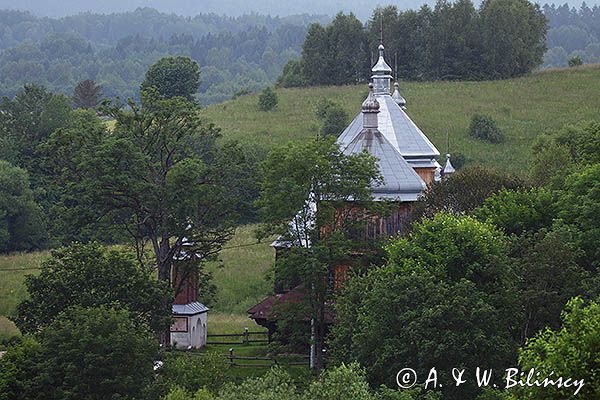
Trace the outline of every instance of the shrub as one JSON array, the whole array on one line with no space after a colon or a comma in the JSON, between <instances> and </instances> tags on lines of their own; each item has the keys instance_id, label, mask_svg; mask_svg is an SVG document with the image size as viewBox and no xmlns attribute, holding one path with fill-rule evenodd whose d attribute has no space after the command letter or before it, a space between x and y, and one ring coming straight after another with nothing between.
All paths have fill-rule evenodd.
<instances>
[{"instance_id":1,"label":"shrub","mask_svg":"<svg viewBox=\"0 0 600 400\"><path fill-rule=\"evenodd\" d=\"M178 389L190 393L195 393L200 390L205 389L214 393L218 391L223 384L227 381L227 367L220 355L213 353L208 353L201 356L190 354L181 354L176 353L167 355L164 364L160 370L160 380L172 391Z\"/></svg>"},{"instance_id":2,"label":"shrub","mask_svg":"<svg viewBox=\"0 0 600 400\"><path fill-rule=\"evenodd\" d=\"M342 132L347 125L349 117L346 111L338 104L329 99L322 99L318 102L315 114L323 123L321 133L325 136L331 135L333 136L337 136L342 133Z\"/></svg>"},{"instance_id":3,"label":"shrub","mask_svg":"<svg viewBox=\"0 0 600 400\"><path fill-rule=\"evenodd\" d=\"M498 126L495 120L491 117L486 115L477 114L472 117L469 129L469 134L471 137L491 143L499 143L504 142L505 138L503 133Z\"/></svg>"},{"instance_id":4,"label":"shrub","mask_svg":"<svg viewBox=\"0 0 600 400\"><path fill-rule=\"evenodd\" d=\"M11 347L5 356L0 359L0 399L5 400L58 399L82 399L91 400L114 399L144 399L143 393L154 378L153 363L158 355L158 345L154 335L146 325L136 321L127 310L103 307L87 308L77 307L63 313L35 339L26 338L21 344Z\"/></svg>"},{"instance_id":5,"label":"shrub","mask_svg":"<svg viewBox=\"0 0 600 400\"><path fill-rule=\"evenodd\" d=\"M269 111L273 109L278 105L278 100L277 95L271 87L266 87L259 96L259 103L258 103L260 111Z\"/></svg>"},{"instance_id":6,"label":"shrub","mask_svg":"<svg viewBox=\"0 0 600 400\"><path fill-rule=\"evenodd\" d=\"M225 386L217 398L219 400L277 400L281 399L292 400L299 400L296 386L289 374L279 368L274 368L261 377L247 379L238 385L230 384Z\"/></svg>"},{"instance_id":7,"label":"shrub","mask_svg":"<svg viewBox=\"0 0 600 400\"><path fill-rule=\"evenodd\" d=\"M574 67L583 65L583 61L582 59L579 55L575 55L571 57L570 57L568 61L568 66L570 67Z\"/></svg>"}]
</instances>

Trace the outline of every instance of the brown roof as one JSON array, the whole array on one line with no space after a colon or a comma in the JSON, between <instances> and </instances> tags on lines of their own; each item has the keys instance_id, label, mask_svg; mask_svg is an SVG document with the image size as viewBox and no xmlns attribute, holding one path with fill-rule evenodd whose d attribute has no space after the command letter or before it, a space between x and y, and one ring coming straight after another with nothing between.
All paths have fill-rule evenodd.
<instances>
[{"instance_id":1,"label":"brown roof","mask_svg":"<svg viewBox=\"0 0 600 400\"><path fill-rule=\"evenodd\" d=\"M263 319L272 321L276 321L278 319L277 308L282 305L295 304L301 303L305 298L306 294L304 289L302 286L298 286L293 289L285 293L275 294L266 298L256 305L247 311L251 319ZM326 305L325 316L326 323L334 323L334 314L332 308ZM304 319L305 321L310 319L307 315Z\"/></svg>"}]
</instances>

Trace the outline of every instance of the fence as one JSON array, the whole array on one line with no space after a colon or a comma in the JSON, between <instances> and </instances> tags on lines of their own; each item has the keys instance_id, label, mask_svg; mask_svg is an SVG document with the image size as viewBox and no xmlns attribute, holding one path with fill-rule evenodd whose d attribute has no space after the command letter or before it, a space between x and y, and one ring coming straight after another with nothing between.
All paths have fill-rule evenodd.
<instances>
[{"instance_id":1,"label":"fence","mask_svg":"<svg viewBox=\"0 0 600 400\"><path fill-rule=\"evenodd\" d=\"M262 332L253 332L248 330L248 328L245 328L243 333L239 334L207 334L207 345L240 345L259 344L263 344L270 343L271 339L269 333L264 331ZM252 337L262 337L262 339L255 339ZM234 341L234 338L239 338L239 341Z\"/></svg>"},{"instance_id":2,"label":"fence","mask_svg":"<svg viewBox=\"0 0 600 400\"><path fill-rule=\"evenodd\" d=\"M298 355L286 357L267 357L236 356L234 353L234 349L230 349L227 356L228 364L233 367L270 367L280 365L285 366L304 365L309 366L309 356L302 355ZM240 363L237 361L247 361L252 363Z\"/></svg>"},{"instance_id":3,"label":"fence","mask_svg":"<svg viewBox=\"0 0 600 400\"><path fill-rule=\"evenodd\" d=\"M222 354L219 356L224 358L223 362L231 367L269 368L275 366L309 366L309 361L310 357L307 355L295 354L289 355L267 356L239 356L235 355L235 351L232 347L227 354ZM202 357L207 355L209 353L202 352L175 350L175 354L181 355L185 354Z\"/></svg>"}]
</instances>

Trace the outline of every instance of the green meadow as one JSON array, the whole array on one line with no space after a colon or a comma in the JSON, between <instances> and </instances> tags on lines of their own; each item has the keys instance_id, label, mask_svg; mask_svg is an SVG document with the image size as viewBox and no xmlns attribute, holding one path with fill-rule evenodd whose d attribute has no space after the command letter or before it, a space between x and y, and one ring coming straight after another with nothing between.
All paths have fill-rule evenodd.
<instances>
[{"instance_id":1,"label":"green meadow","mask_svg":"<svg viewBox=\"0 0 600 400\"><path fill-rule=\"evenodd\" d=\"M600 118L600 65L588 65L582 67L541 71L521 78L498 81L468 82L400 82L400 92L407 99L408 114L438 148L442 154L446 151L446 138L449 138L451 152L464 154L470 162L481 163L517 173L525 173L531 158L531 146L539 135L556 130L566 124ZM315 114L315 106L320 98L329 98L341 104L352 118L358 113L367 91L366 85L353 86L277 89L279 104L272 112L258 112L258 94L244 96L206 108L203 112L207 118L222 128L224 139L232 139L266 149L293 140L315 137L319 129L319 122ZM472 116L477 113L488 114L496 120L508 139L503 144L489 144L468 137L468 127Z\"/></svg>"},{"instance_id":2,"label":"green meadow","mask_svg":"<svg viewBox=\"0 0 600 400\"><path fill-rule=\"evenodd\" d=\"M242 333L245 326L255 331L260 328L246 316L246 311L269 293L271 287L266 278L273 261L273 251L270 247L270 241L258 243L254 236L255 225L239 227L234 237L225 247L218 262L211 262L206 268L213 273L213 281L217 288L216 301L209 314L209 333ZM24 283L26 274L35 274L36 270L49 255L49 252L38 252L0 256L0 341L19 332L8 318L13 315L19 302L27 296Z\"/></svg>"},{"instance_id":3,"label":"green meadow","mask_svg":"<svg viewBox=\"0 0 600 400\"><path fill-rule=\"evenodd\" d=\"M541 71L521 78L502 81L468 82L401 82L401 94L407 99L408 113L443 154L446 149L446 137L449 137L451 152L464 154L469 161L493 166L517 173L526 173L532 154L531 146L539 135L558 129L566 124L587 120L600 119L600 65L590 65L576 68ZM257 111L258 94L244 96L204 109L202 113L223 130L224 140L233 139L265 150L292 140L299 140L315 136L319 129L319 122L315 115L315 106L320 98L330 98L343 106L353 119L368 91L365 85L292 89L276 89L279 100L277 108L269 112ZM266 278L273 261L273 253L268 241L257 243L253 235L253 225L240 228L220 256L220 261L210 263L207 267L212 273L218 290L215 304L209 315L209 331L215 333L241 333L244 327L257 328L244 312L270 292L271 286ZM0 340L19 333L7 317L13 315L17 305L26 295L24 288L24 275L34 273L49 252L34 253L0 256ZM487 144L468 137L468 125L474 113L485 113L495 118L506 135L507 141L501 144Z\"/></svg>"}]
</instances>

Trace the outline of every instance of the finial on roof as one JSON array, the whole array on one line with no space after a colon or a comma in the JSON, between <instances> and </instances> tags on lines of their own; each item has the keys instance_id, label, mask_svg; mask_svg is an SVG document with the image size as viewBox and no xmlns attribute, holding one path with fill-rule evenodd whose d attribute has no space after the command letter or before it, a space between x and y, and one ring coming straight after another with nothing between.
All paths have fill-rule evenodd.
<instances>
[{"instance_id":1,"label":"finial on roof","mask_svg":"<svg viewBox=\"0 0 600 400\"><path fill-rule=\"evenodd\" d=\"M383 11L380 15L380 46L384 45L383 44Z\"/></svg>"},{"instance_id":2,"label":"finial on roof","mask_svg":"<svg viewBox=\"0 0 600 400\"><path fill-rule=\"evenodd\" d=\"M392 95L392 99L403 109L406 109L406 101L400 94L398 89L399 85L397 81L394 84L394 91Z\"/></svg>"},{"instance_id":3,"label":"finial on roof","mask_svg":"<svg viewBox=\"0 0 600 400\"><path fill-rule=\"evenodd\" d=\"M369 92L367 97L362 104L363 122L363 128L378 128L378 119L377 114L379 113L380 105L374 94L374 86L371 82L369 85Z\"/></svg>"},{"instance_id":4,"label":"finial on roof","mask_svg":"<svg viewBox=\"0 0 600 400\"><path fill-rule=\"evenodd\" d=\"M450 154L446 154L446 164L442 172L442 174L444 178L448 178L451 175L456 171L451 162L451 156Z\"/></svg>"}]
</instances>

